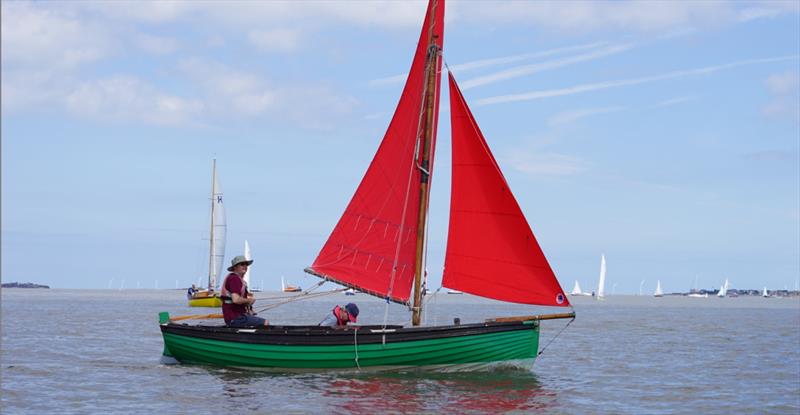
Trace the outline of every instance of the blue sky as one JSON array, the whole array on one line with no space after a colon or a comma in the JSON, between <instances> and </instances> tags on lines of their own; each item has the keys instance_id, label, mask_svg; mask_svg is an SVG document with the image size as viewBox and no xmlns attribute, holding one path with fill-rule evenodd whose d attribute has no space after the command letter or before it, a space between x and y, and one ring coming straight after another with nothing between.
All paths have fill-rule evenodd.
<instances>
[{"instance_id":1,"label":"blue sky","mask_svg":"<svg viewBox=\"0 0 800 415\"><path fill-rule=\"evenodd\" d=\"M172 288L205 279L211 160L216 157L228 215L228 259L241 252L245 238L253 248L253 284L276 290L282 274L290 283L308 286L318 280L301 272L313 261L354 191L382 137L398 99L413 53L425 7L424 2L257 2L18 2L2 2L2 280L39 282L60 288ZM728 277L733 288L793 289L800 278L800 4L796 1L503 2L447 2L444 54L541 245L566 291L578 280L585 289L596 286L601 252L608 260L607 293L621 293L652 292L658 279L666 292L715 287ZM449 182L449 122L445 87L432 195L428 267L432 286L439 286L446 237Z\"/></svg>"}]
</instances>

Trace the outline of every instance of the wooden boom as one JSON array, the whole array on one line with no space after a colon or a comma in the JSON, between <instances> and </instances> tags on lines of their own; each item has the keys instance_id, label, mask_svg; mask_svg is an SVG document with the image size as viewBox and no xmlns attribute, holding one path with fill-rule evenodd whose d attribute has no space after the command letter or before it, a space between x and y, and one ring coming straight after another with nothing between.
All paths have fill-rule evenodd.
<instances>
[{"instance_id":1,"label":"wooden boom","mask_svg":"<svg viewBox=\"0 0 800 415\"><path fill-rule=\"evenodd\" d=\"M564 319L568 318L575 319L575 312L571 312L569 313L563 313L549 314L526 316L502 317L503 318L489 319L484 321L488 323L493 322L511 322L516 321L541 320Z\"/></svg>"}]
</instances>

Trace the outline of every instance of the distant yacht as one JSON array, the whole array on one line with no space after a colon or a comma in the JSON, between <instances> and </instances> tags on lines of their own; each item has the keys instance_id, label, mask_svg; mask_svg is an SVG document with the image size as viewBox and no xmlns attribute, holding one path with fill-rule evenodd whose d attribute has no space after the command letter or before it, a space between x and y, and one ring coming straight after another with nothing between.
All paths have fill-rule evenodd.
<instances>
[{"instance_id":1,"label":"distant yacht","mask_svg":"<svg viewBox=\"0 0 800 415\"><path fill-rule=\"evenodd\" d=\"M582 292L579 282L576 279L574 287L570 294L570 295L575 296L589 296L592 294L590 293L586 293Z\"/></svg>"},{"instance_id":2,"label":"distant yacht","mask_svg":"<svg viewBox=\"0 0 800 415\"><path fill-rule=\"evenodd\" d=\"M656 289L654 293L654 297L663 297L663 292L661 287L660 280L657 280L657 285Z\"/></svg>"},{"instance_id":3,"label":"distant yacht","mask_svg":"<svg viewBox=\"0 0 800 415\"><path fill-rule=\"evenodd\" d=\"M354 296L356 294L356 290L352 288L350 288L344 291L344 293L345 295L350 296Z\"/></svg>"},{"instance_id":4,"label":"distant yacht","mask_svg":"<svg viewBox=\"0 0 800 415\"><path fill-rule=\"evenodd\" d=\"M724 283L720 289L717 295L717 296L722 298L727 296L727 292L729 287L729 282L727 278L726 278Z\"/></svg>"},{"instance_id":5,"label":"distant yacht","mask_svg":"<svg viewBox=\"0 0 800 415\"><path fill-rule=\"evenodd\" d=\"M252 291L251 278L250 268L248 266L248 268L243 277L242 277L248 287L249 290ZM246 260L251 261L252 257L249 244L247 240L245 240L244 243L244 255Z\"/></svg>"},{"instance_id":6,"label":"distant yacht","mask_svg":"<svg viewBox=\"0 0 800 415\"><path fill-rule=\"evenodd\" d=\"M447 292L447 294L463 294L463 292L458 290L453 289L449 289Z\"/></svg>"},{"instance_id":7,"label":"distant yacht","mask_svg":"<svg viewBox=\"0 0 800 415\"><path fill-rule=\"evenodd\" d=\"M605 254L601 254L601 260L600 273L597 292L596 297L597 299L604 298L605 294L604 293L605 288L606 266L606 261L604 255Z\"/></svg>"},{"instance_id":8,"label":"distant yacht","mask_svg":"<svg viewBox=\"0 0 800 415\"><path fill-rule=\"evenodd\" d=\"M701 293L692 293L688 294L688 297L697 298L708 298L708 293L700 294Z\"/></svg>"}]
</instances>

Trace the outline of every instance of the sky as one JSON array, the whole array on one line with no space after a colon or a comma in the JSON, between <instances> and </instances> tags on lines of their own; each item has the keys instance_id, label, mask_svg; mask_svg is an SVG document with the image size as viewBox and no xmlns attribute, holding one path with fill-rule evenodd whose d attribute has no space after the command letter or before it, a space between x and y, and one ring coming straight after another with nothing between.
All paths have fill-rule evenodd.
<instances>
[{"instance_id":1,"label":"sky","mask_svg":"<svg viewBox=\"0 0 800 415\"><path fill-rule=\"evenodd\" d=\"M397 103L414 52L427 3L415 1L187 2L3 1L2 6L2 207L1 280L39 283L56 288L173 288L206 281L211 163L215 157L227 211L227 260L241 253L246 239L253 254L252 283L256 288L279 289L281 277L305 288L319 280L304 273L324 244L374 155ZM452 1L447 4L443 54L562 287L570 291L576 279L585 290L596 289L601 253L608 259L606 294L651 294L658 279L666 293L720 286L727 277L731 288L795 289L800 281L800 1L585 1ZM439 287L446 240L450 174L447 84L443 85L438 150L432 188L428 255L429 287Z\"/></svg>"}]
</instances>

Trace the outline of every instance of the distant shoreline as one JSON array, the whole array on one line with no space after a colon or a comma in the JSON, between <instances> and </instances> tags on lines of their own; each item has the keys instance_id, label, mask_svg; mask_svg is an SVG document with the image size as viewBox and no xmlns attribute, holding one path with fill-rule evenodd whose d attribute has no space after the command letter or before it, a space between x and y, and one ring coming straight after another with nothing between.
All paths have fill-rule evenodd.
<instances>
[{"instance_id":1,"label":"distant shoreline","mask_svg":"<svg viewBox=\"0 0 800 415\"><path fill-rule=\"evenodd\" d=\"M10 283L1 283L0 287L5 288L40 288L47 289L51 288L47 285L44 285L32 283L24 283L12 282Z\"/></svg>"}]
</instances>

